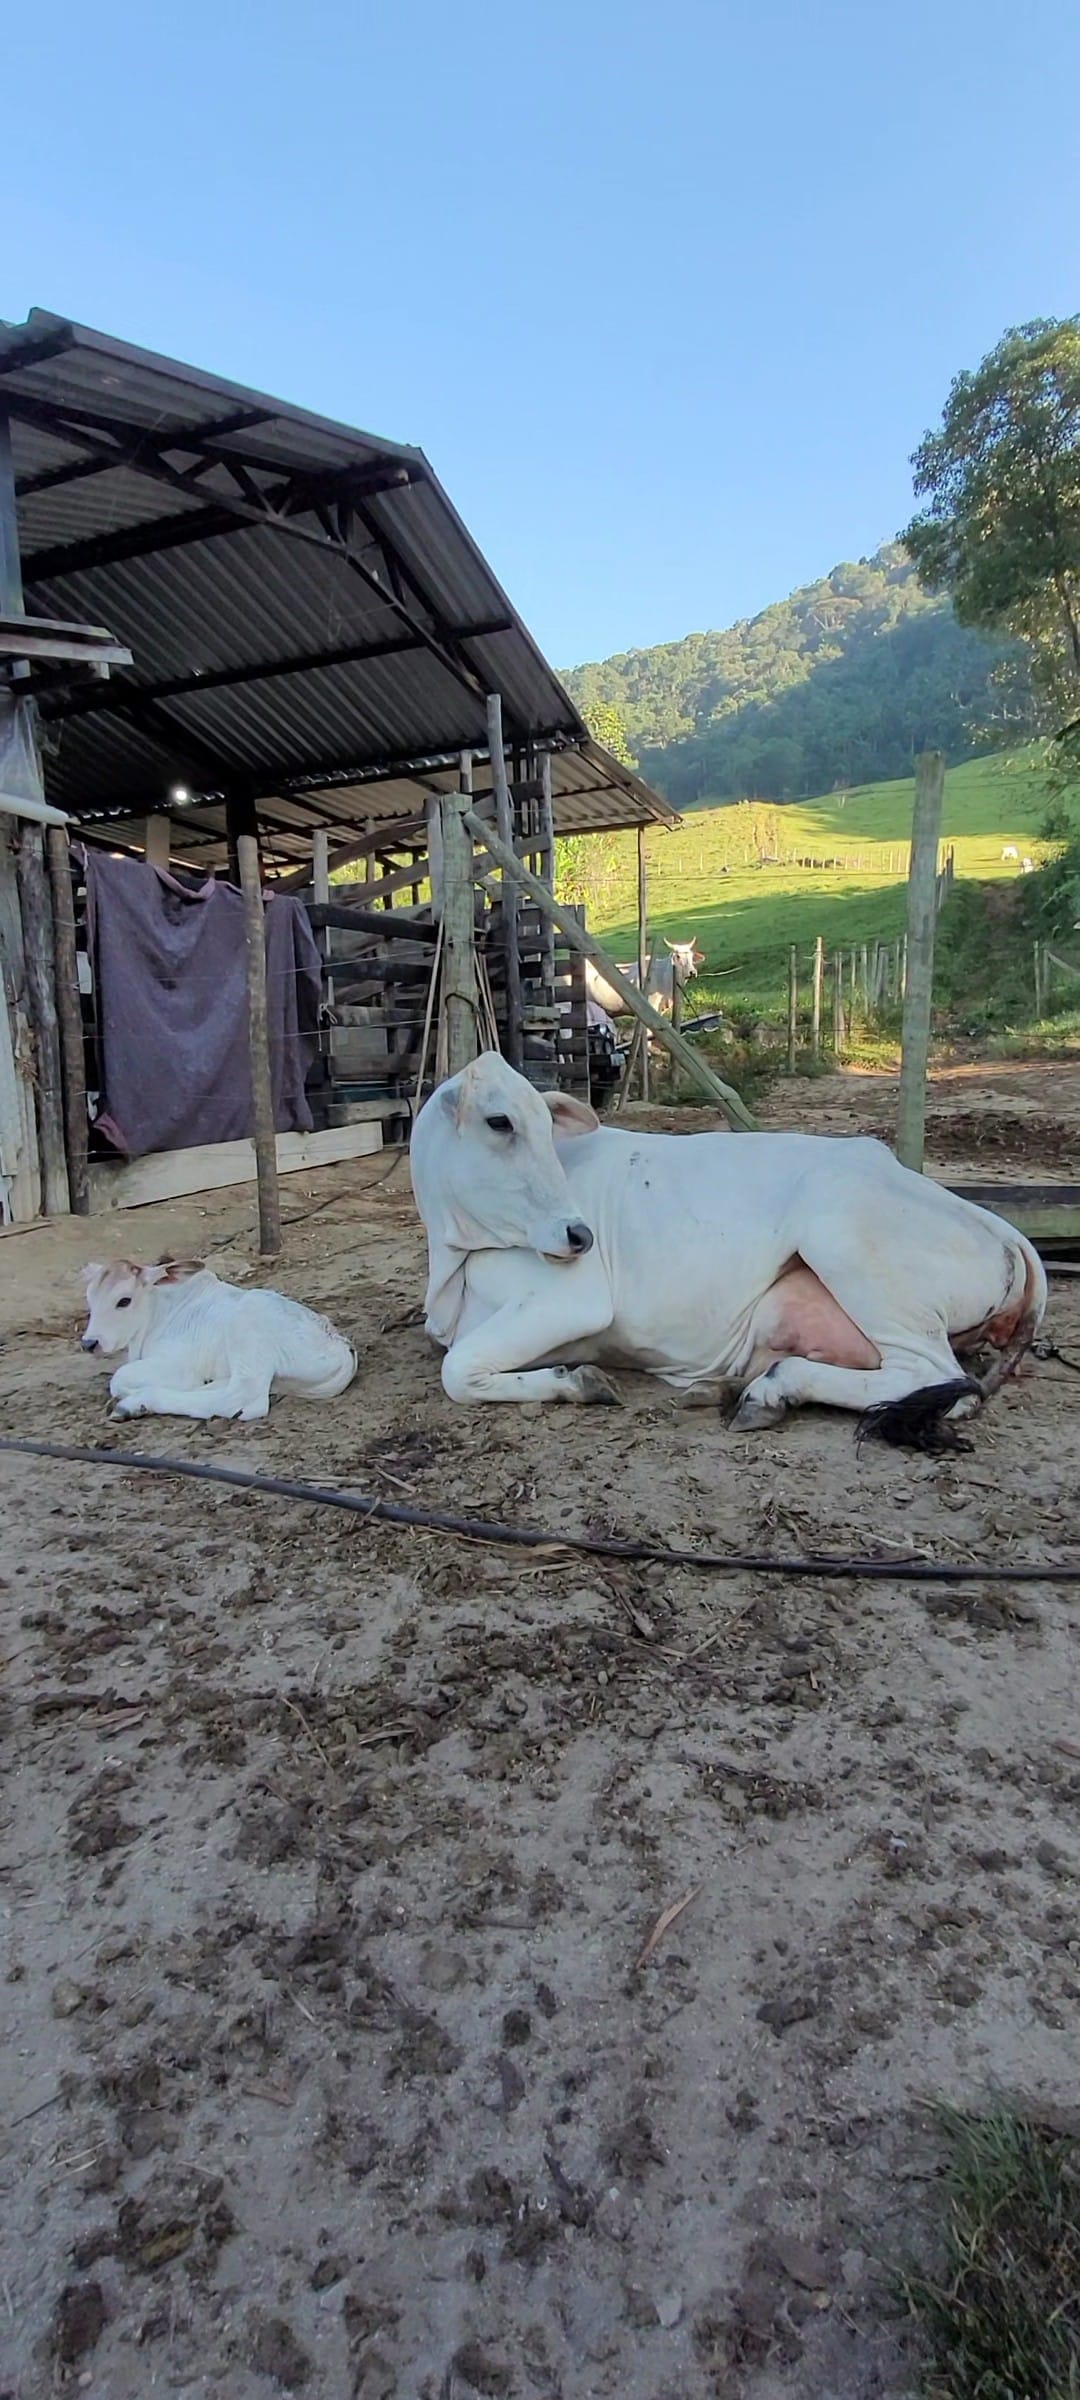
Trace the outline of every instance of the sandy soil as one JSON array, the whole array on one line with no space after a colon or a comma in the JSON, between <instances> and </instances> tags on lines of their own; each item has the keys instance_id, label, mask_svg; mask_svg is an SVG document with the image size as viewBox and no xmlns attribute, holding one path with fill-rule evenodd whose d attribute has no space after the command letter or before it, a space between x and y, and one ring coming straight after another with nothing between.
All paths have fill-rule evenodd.
<instances>
[{"instance_id":1,"label":"sandy soil","mask_svg":"<svg viewBox=\"0 0 1080 2400\"><path fill-rule=\"evenodd\" d=\"M0 1455L3 1790L0 1835L0 2395L343 2400L607 2400L896 2400L917 2384L888 2273L927 2237L940 2161L925 2104L1003 2091L1053 2107L1078 2105L1076 1598L1050 1590L726 1579L487 1549L213 1488ZM508 1518L769 1550L893 1548L965 1562L1075 1558L1080 1382L1047 1362L979 1422L972 1456L934 1462L853 1446L851 1419L812 1413L754 1444L630 1381L625 1412L462 1412L442 1399L435 1356L408 1317L422 1294L422 1250L403 1173L377 1160L286 1185L287 1253L273 1280L332 1313L361 1343L361 1377L332 1407L279 1403L263 1428L106 1424L103 1370L76 1352L78 1261L105 1252L204 1251L227 1274L250 1272L250 1197L233 1193L0 1241L0 1430L221 1460ZM1080 1076L1008 1069L939 1082L934 1109L1009 1121L1027 1173L1055 1173L1055 1125L1077 1122ZM801 1122L879 1123L885 1097L865 1076L796 1088ZM1055 1285L1050 1330L1080 1357L1080 1291ZM650 1928L687 1893L695 1896L640 1963Z\"/></svg>"}]
</instances>

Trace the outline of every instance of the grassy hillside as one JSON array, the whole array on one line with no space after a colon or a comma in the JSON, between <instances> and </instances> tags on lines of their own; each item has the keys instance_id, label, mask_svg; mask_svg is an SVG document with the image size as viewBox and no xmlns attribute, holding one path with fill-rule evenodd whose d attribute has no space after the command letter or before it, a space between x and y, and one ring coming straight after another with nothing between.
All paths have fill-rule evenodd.
<instances>
[{"instance_id":1,"label":"grassy hillside","mask_svg":"<svg viewBox=\"0 0 1080 2400\"><path fill-rule=\"evenodd\" d=\"M773 1016L785 1006L788 946L796 943L805 967L819 933L828 948L895 939L902 931L914 782L906 778L781 808L695 808L675 831L647 835L650 928L655 937L696 938L707 957L693 995L695 1004L747 1007ZM954 847L957 878L983 881L1016 878L1019 867L1000 856L1006 842L1039 861L1047 851L1037 832L1047 803L1041 753L1035 748L960 765L947 774L942 838ZM636 955L635 837L616 836L609 880L589 910L591 924L620 960ZM755 829L783 863L759 865L746 856ZM791 854L843 859L841 867L812 870L789 862ZM948 944L947 912L942 921L941 952Z\"/></svg>"},{"instance_id":2,"label":"grassy hillside","mask_svg":"<svg viewBox=\"0 0 1080 2400\"><path fill-rule=\"evenodd\" d=\"M872 558L845 564L746 621L568 671L567 687L592 720L600 709L619 723L645 775L681 808L707 795L791 800L838 784L903 775L921 749L939 748L955 763L971 756L985 730L997 727L998 739L1020 740L1031 708L1025 669L1016 650L959 626L948 603L924 592L902 547L890 543Z\"/></svg>"}]
</instances>

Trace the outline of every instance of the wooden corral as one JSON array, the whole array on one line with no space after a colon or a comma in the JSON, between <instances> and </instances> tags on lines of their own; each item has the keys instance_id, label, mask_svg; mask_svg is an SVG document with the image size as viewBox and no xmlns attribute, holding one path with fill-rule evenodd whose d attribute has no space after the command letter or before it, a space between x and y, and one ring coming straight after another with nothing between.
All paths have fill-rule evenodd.
<instances>
[{"instance_id":1,"label":"wooden corral","mask_svg":"<svg viewBox=\"0 0 1080 2400\"><path fill-rule=\"evenodd\" d=\"M196 1189L259 1169L262 1231L273 1247L273 1176L307 1157L307 1134L271 1133L260 1061L264 1121L257 1149L221 1138L123 1161L102 1136L102 1034L118 995L104 991L87 929L81 843L153 870L179 906L221 879L237 883L245 843L267 894L304 892L319 939L322 1011L307 1100L323 1159L349 1155L405 1130L418 1090L440 1070L440 999L453 944L441 941L433 829L446 796L461 790L553 893L555 836L674 821L658 796L594 742L418 451L342 427L37 311L24 326L0 328L0 1059L0 1221L131 1202L140 1191ZM538 1081L589 1089L582 962L546 913L502 881L474 845L475 1038L494 1039ZM249 1022L262 1041L257 945L250 944ZM168 1060L154 1056L147 1076L168 1075Z\"/></svg>"}]
</instances>

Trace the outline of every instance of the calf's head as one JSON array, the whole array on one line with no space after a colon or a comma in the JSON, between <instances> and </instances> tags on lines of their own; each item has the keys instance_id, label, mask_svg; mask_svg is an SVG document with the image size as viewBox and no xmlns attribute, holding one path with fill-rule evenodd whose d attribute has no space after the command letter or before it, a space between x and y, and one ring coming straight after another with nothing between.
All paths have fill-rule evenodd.
<instances>
[{"instance_id":1,"label":"calf's head","mask_svg":"<svg viewBox=\"0 0 1080 2400\"><path fill-rule=\"evenodd\" d=\"M436 1225L442 1238L461 1248L529 1248L552 1260L573 1260L592 1249L593 1230L574 1214L566 1177L554 1142L595 1131L599 1122L591 1108L567 1095L537 1092L496 1053L488 1052L438 1089L420 1111L412 1136L411 1165L414 1193L430 1235Z\"/></svg>"},{"instance_id":2,"label":"calf's head","mask_svg":"<svg viewBox=\"0 0 1080 2400\"><path fill-rule=\"evenodd\" d=\"M199 1263L164 1259L156 1264L144 1265L121 1259L105 1263L91 1263L82 1270L89 1312L81 1342L83 1351L112 1357L138 1340L148 1328L154 1288L159 1284L176 1282L200 1271Z\"/></svg>"}]
</instances>

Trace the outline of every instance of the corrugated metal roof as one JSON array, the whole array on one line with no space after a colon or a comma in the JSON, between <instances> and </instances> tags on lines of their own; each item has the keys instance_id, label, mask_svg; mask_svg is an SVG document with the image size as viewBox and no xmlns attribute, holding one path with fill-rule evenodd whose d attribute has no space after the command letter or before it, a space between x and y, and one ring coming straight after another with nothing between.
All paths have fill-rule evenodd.
<instances>
[{"instance_id":1,"label":"corrugated metal roof","mask_svg":"<svg viewBox=\"0 0 1080 2400\"><path fill-rule=\"evenodd\" d=\"M300 824L363 822L404 779L417 806L416 771L465 747L486 748L485 694L501 692L507 742L554 749L560 829L671 818L667 806L590 744L584 724L418 450L350 429L37 310L23 326L0 326L0 411L10 416L27 609L35 614L104 625L132 649L134 663L103 684L73 686L42 699L47 794L75 818L119 821L165 810L177 784L207 796L204 831L213 844L227 791L251 795L269 826L285 794L300 796ZM313 807L314 789L333 786L333 809Z\"/></svg>"}]
</instances>

